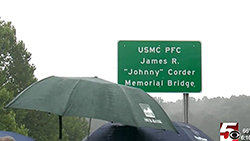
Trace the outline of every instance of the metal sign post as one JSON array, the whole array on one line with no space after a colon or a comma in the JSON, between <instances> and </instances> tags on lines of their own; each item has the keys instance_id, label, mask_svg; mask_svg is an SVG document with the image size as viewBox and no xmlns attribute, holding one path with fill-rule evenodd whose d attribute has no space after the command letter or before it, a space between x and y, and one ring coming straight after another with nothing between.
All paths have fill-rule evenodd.
<instances>
[{"instance_id":1,"label":"metal sign post","mask_svg":"<svg viewBox=\"0 0 250 141\"><path fill-rule=\"evenodd\" d=\"M184 109L184 123L188 123L188 108L189 110L188 105L189 97L189 93L183 93L183 97Z\"/></svg>"}]
</instances>

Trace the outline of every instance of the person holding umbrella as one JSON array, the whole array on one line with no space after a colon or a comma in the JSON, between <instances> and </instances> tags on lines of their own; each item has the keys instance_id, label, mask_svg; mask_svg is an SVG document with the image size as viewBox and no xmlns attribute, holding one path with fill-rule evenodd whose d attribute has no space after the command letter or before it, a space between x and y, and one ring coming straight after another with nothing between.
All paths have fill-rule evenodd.
<instances>
[{"instance_id":1,"label":"person holding umbrella","mask_svg":"<svg viewBox=\"0 0 250 141\"><path fill-rule=\"evenodd\" d=\"M3 136L5 137L0 137L0 141L17 141L15 139L10 136Z\"/></svg>"}]
</instances>

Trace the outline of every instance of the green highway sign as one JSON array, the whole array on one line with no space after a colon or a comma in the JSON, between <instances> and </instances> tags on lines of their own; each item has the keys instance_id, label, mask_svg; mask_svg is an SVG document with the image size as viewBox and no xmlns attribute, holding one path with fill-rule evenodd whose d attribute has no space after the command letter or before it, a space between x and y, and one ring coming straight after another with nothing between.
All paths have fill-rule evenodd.
<instances>
[{"instance_id":1,"label":"green highway sign","mask_svg":"<svg viewBox=\"0 0 250 141\"><path fill-rule=\"evenodd\" d=\"M202 77L201 66L201 43L198 41L118 41L118 83L126 85L140 88L147 92L200 92L202 89L202 82L201 75Z\"/></svg>"}]
</instances>

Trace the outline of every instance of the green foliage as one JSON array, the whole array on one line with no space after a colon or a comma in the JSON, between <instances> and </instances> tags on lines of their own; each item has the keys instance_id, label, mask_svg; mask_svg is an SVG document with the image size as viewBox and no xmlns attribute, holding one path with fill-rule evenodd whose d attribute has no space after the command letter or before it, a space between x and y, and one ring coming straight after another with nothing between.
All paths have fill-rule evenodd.
<instances>
[{"instance_id":1,"label":"green foliage","mask_svg":"<svg viewBox=\"0 0 250 141\"><path fill-rule=\"evenodd\" d=\"M12 109L2 110L4 106L10 102L15 96L27 87L38 80L34 77L35 66L29 63L31 57L31 53L27 51L27 50L23 41L17 41L16 34L16 30L14 26L10 22L6 22L0 19L0 91L0 130L7 130L19 133L30 136L36 139L36 141L45 141L58 140L59 136L59 125L58 116L52 114L48 116L48 113L21 109ZM63 117L63 139L60 141L71 141L82 140L86 134L87 130L87 122L84 118L68 117Z\"/></svg>"},{"instance_id":2,"label":"green foliage","mask_svg":"<svg viewBox=\"0 0 250 141\"><path fill-rule=\"evenodd\" d=\"M9 64L10 60L10 56L9 52L14 45L15 47L16 38L15 33L16 35L16 31L15 29L11 24L10 22L6 23L6 22L0 20L0 54L1 52L0 59L0 86L6 85L8 83L7 80L7 67Z\"/></svg>"},{"instance_id":3,"label":"green foliage","mask_svg":"<svg viewBox=\"0 0 250 141\"><path fill-rule=\"evenodd\" d=\"M59 120L58 115L46 113L47 112L33 111L29 111L26 116L25 120L26 122L25 123L26 127L30 130L29 135L39 141L43 141L58 140L59 136ZM63 134L63 140L68 141L82 140L87 133L88 124L85 118L71 117L63 117L62 120L63 131L62 136Z\"/></svg>"},{"instance_id":4,"label":"green foliage","mask_svg":"<svg viewBox=\"0 0 250 141\"><path fill-rule=\"evenodd\" d=\"M63 127L65 131L65 132L68 136L69 137L69 141L71 141L82 140L84 136L85 137L88 133L88 123L85 118L75 117L63 117Z\"/></svg>"},{"instance_id":5,"label":"green foliage","mask_svg":"<svg viewBox=\"0 0 250 141\"><path fill-rule=\"evenodd\" d=\"M18 93L22 91L25 88L36 81L36 79L33 74L35 70L35 66L34 65L30 65L29 62L31 58L31 53L27 52L27 49L26 49L24 44L23 41L21 41L17 43L17 45L12 48L9 52L11 55L10 61L8 63L7 68L8 68L6 72L7 72L8 83L7 87L9 90L13 90L13 92L17 94Z\"/></svg>"},{"instance_id":6,"label":"green foliage","mask_svg":"<svg viewBox=\"0 0 250 141\"><path fill-rule=\"evenodd\" d=\"M13 92L15 96L16 95L25 88L32 83L36 81L36 79L33 74L35 70L35 66L30 64L29 63L29 62L31 58L31 53L28 52L23 41L16 41L16 30L13 25L9 22L0 21L0 49L1 53L0 58L0 85L6 87L8 91Z\"/></svg>"},{"instance_id":7,"label":"green foliage","mask_svg":"<svg viewBox=\"0 0 250 141\"><path fill-rule=\"evenodd\" d=\"M240 130L241 132L244 127L250 127L249 118L250 120L250 112L249 114L250 105L249 100L250 102L250 96L241 95L237 97L235 96L230 97L230 99L226 98L217 97L217 98L208 99L207 97L203 97L201 100L197 100L194 98L190 97L189 100L189 123L197 127L207 134L209 136L215 140L219 140L219 126L220 122L235 121L240 123ZM183 121L183 101L179 99L176 103L172 102L162 103L161 105L166 112L172 120L177 121Z\"/></svg>"},{"instance_id":8,"label":"green foliage","mask_svg":"<svg viewBox=\"0 0 250 141\"><path fill-rule=\"evenodd\" d=\"M19 92L33 82L37 81L36 80L33 74L34 70L35 70L34 66L29 64L30 57L30 53L26 51L25 47L22 41L18 42L16 40L16 30L12 24L10 23L12 22L7 22L0 20L0 55L0 88L7 91L7 93L3 96L9 96L12 98L11 99L7 99L3 97L0 97L1 101L2 101L1 104L6 105L10 100L14 98L18 93ZM18 123L23 126L20 127L25 127L23 123L21 122L25 115L25 114L24 110L8 109L6 114L6 112L5 111L1 117L7 117L13 120L8 123L5 121L6 122L2 122L6 125L17 126L14 124ZM26 135L29 132L27 131ZM13 129L13 131L17 131L15 130ZM15 120L12 119L15 118ZM10 124L12 123L13 125Z\"/></svg>"},{"instance_id":9,"label":"green foliage","mask_svg":"<svg viewBox=\"0 0 250 141\"><path fill-rule=\"evenodd\" d=\"M28 131L30 131L22 124L18 124L16 121L16 115L13 110L2 110L7 103L8 102L13 99L13 94L12 94L5 89L3 88L4 89L0 89L0 116L0 130L12 131L18 133L25 135L28 135Z\"/></svg>"}]
</instances>

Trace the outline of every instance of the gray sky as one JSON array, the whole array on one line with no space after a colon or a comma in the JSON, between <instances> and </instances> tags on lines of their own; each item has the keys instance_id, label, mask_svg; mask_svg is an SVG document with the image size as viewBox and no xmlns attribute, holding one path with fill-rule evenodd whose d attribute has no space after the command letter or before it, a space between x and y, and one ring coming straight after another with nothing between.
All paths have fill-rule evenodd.
<instances>
[{"instance_id":1,"label":"gray sky","mask_svg":"<svg viewBox=\"0 0 250 141\"><path fill-rule=\"evenodd\" d=\"M191 97L200 98L206 96L210 98L219 96L228 97L232 95L250 94L249 83L250 75L249 58L249 43L250 23L249 16L250 10L248 1L230 1L226 0L218 1L203 1L199 0L179 1L156 1L152 2L143 0L122 2L118 1L103 1L99 0L95 1L59 1L55 0L51 1L44 0L39 2L28 0L10 0L6 1L1 1L0 10L1 20L11 21L17 31L17 40L23 40L28 51L32 53L32 58L31 63L34 63L36 67L35 75L39 80L51 75L62 76L76 76L80 77L91 76L96 76L113 82L117 82L117 41L122 40L194 40L201 41L202 45L202 93L190 93ZM174 101L178 99L182 99L182 93L149 93L153 96L160 96L167 101Z\"/></svg>"}]
</instances>

